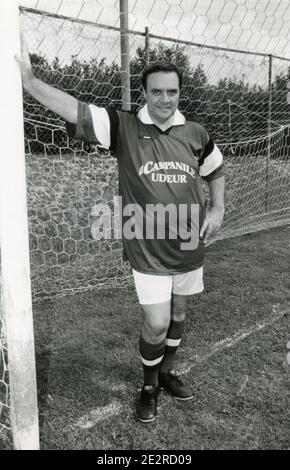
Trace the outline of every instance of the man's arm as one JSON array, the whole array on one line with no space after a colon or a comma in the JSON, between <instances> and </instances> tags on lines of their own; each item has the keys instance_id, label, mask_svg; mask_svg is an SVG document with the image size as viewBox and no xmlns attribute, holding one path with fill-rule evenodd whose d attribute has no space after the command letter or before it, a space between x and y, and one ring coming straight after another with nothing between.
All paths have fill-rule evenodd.
<instances>
[{"instance_id":1,"label":"man's arm","mask_svg":"<svg viewBox=\"0 0 290 470\"><path fill-rule=\"evenodd\" d=\"M67 121L75 124L77 123L78 103L77 99L64 92L53 87L36 78L32 70L28 49L25 39L22 36L21 52L21 56L14 56L20 67L24 89L28 92L38 101L44 106L57 114Z\"/></svg>"},{"instance_id":2,"label":"man's arm","mask_svg":"<svg viewBox=\"0 0 290 470\"><path fill-rule=\"evenodd\" d=\"M225 179L224 175L219 177L208 182L211 198L211 207L207 211L205 219L200 232L200 236L201 240L204 236L204 244L207 245L209 237L212 237L219 229L221 227L224 215L224 201Z\"/></svg>"}]
</instances>

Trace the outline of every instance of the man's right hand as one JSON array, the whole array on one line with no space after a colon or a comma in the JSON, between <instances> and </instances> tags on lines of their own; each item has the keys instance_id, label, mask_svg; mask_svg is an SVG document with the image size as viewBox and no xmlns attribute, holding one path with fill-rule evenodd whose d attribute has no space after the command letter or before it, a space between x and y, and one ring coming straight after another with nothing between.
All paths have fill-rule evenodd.
<instances>
[{"instance_id":1,"label":"man's right hand","mask_svg":"<svg viewBox=\"0 0 290 470\"><path fill-rule=\"evenodd\" d=\"M20 66L22 78L24 86L31 80L35 77L34 76L29 55L28 47L26 39L22 33L21 35L21 55L15 55L16 60Z\"/></svg>"},{"instance_id":2,"label":"man's right hand","mask_svg":"<svg viewBox=\"0 0 290 470\"><path fill-rule=\"evenodd\" d=\"M65 121L77 124L78 114L78 100L66 93L44 82L36 77L33 72L29 55L27 43L23 35L21 37L21 55L15 55L15 58L20 67L24 89L31 94L31 96L45 107L62 117Z\"/></svg>"}]
</instances>

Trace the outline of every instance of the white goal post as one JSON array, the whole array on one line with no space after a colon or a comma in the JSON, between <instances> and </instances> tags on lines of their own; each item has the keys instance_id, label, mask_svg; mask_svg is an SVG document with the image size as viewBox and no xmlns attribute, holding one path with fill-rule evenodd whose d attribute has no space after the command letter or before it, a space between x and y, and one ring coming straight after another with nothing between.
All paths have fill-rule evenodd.
<instances>
[{"instance_id":1,"label":"white goal post","mask_svg":"<svg viewBox=\"0 0 290 470\"><path fill-rule=\"evenodd\" d=\"M1 95L0 118L0 138L1 142L0 161L0 227L1 249L1 299L7 339L8 353L11 412L11 423L13 435L14 448L18 450L39 450L38 414L37 403L35 361L31 295L26 190L24 142L22 92L21 78L19 67L15 60L14 55L20 53L20 35L18 2L14 0L1 0L0 7L0 56L1 64L0 85Z\"/></svg>"}]
</instances>

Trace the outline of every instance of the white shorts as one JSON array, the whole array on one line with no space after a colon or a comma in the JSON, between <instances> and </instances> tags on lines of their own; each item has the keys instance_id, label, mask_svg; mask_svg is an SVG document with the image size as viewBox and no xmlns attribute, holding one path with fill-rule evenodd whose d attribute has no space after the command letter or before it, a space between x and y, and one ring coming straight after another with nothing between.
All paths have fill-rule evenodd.
<instances>
[{"instance_id":1,"label":"white shorts","mask_svg":"<svg viewBox=\"0 0 290 470\"><path fill-rule=\"evenodd\" d=\"M199 293L204 290L203 277L203 267L196 269L196 270L181 274L171 275L154 275L137 272L133 268L133 275L136 289L140 304L154 304L164 302L166 302L171 299L172 294L183 295L191 295Z\"/></svg>"}]
</instances>

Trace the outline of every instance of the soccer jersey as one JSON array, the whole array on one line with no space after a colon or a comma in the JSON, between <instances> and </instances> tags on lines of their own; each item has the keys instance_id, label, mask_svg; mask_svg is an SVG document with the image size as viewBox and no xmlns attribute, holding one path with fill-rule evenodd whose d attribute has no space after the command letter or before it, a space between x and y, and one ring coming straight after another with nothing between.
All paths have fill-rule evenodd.
<instances>
[{"instance_id":1,"label":"soccer jersey","mask_svg":"<svg viewBox=\"0 0 290 470\"><path fill-rule=\"evenodd\" d=\"M122 198L122 214L123 242L125 257L136 271L163 275L183 273L199 268L203 264L204 254L204 243L198 237L205 215L205 199L201 184L201 176L209 181L223 175L223 160L221 152L210 138L204 127L195 122L186 120L178 110L175 112L173 125L164 132L152 122L146 105L136 114L97 107L79 102L77 125L67 123L69 136L108 148L114 152L118 162L119 176L119 193Z\"/></svg>"}]
</instances>

